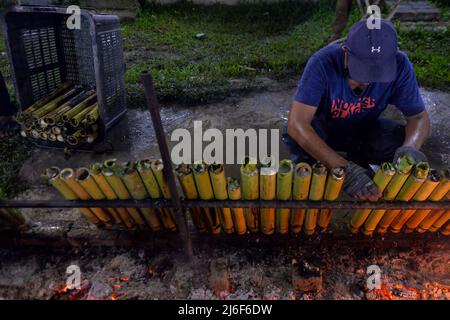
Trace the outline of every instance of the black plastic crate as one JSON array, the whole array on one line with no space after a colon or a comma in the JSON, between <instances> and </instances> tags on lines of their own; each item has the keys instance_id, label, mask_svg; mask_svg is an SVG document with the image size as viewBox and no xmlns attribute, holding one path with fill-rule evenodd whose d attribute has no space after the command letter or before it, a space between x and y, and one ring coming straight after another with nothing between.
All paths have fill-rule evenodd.
<instances>
[{"instance_id":1,"label":"black plastic crate","mask_svg":"<svg viewBox=\"0 0 450 320\"><path fill-rule=\"evenodd\" d=\"M106 131L114 125L126 112L126 98L124 78L125 67L119 17L112 15L105 15L95 14L87 10L81 10L81 29L69 29L66 23L69 16L66 8L47 6L16 6L6 12L2 16L3 31L9 61L12 67L12 75L19 107L24 110L40 98L50 93L62 83L69 81L75 85L80 85L86 88L96 88L100 116L99 127L100 131L97 142L104 140ZM60 142L39 141L45 146L66 147L67 145Z\"/></svg>"}]
</instances>

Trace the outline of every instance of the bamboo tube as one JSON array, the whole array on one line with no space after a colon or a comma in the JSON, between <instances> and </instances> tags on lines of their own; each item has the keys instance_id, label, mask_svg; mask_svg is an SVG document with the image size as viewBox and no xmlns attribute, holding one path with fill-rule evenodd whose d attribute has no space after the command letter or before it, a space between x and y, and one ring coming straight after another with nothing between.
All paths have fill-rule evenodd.
<instances>
[{"instance_id":1,"label":"bamboo tube","mask_svg":"<svg viewBox=\"0 0 450 320\"><path fill-rule=\"evenodd\" d=\"M235 231L238 235L242 235L246 233L246 222L243 208L232 208L233 221L235 229ZM241 192L239 181L235 179L229 177L227 181L227 186L229 198L232 200L241 200L242 197Z\"/></svg>"},{"instance_id":2,"label":"bamboo tube","mask_svg":"<svg viewBox=\"0 0 450 320\"><path fill-rule=\"evenodd\" d=\"M47 114L59 107L62 104L79 92L79 89L80 88L76 87L72 89L59 96L42 107L30 113L31 117L36 120L41 118L45 116Z\"/></svg>"},{"instance_id":3,"label":"bamboo tube","mask_svg":"<svg viewBox=\"0 0 450 320\"><path fill-rule=\"evenodd\" d=\"M446 222L450 220L450 210L446 210L432 225L428 230L430 232L434 232L438 231L441 227L445 225Z\"/></svg>"},{"instance_id":4,"label":"bamboo tube","mask_svg":"<svg viewBox=\"0 0 450 320\"><path fill-rule=\"evenodd\" d=\"M152 171L151 166L151 160L147 159L146 159L139 161L137 165L137 169L140 175L148 193L152 199L158 199L162 197L162 194L160 189L159 188L158 183Z\"/></svg>"},{"instance_id":5,"label":"bamboo tube","mask_svg":"<svg viewBox=\"0 0 450 320\"><path fill-rule=\"evenodd\" d=\"M293 200L303 201L308 199L311 179L312 173L312 169L310 165L304 162L300 162L295 167L295 172L293 186ZM291 221L290 221L292 232L296 234L300 233L304 222L306 211L305 209L292 209L291 212Z\"/></svg>"},{"instance_id":6,"label":"bamboo tube","mask_svg":"<svg viewBox=\"0 0 450 320\"><path fill-rule=\"evenodd\" d=\"M67 136L65 140L68 144L74 146L79 144L80 140L82 137L81 130L79 130L77 131L71 135Z\"/></svg>"},{"instance_id":7,"label":"bamboo tube","mask_svg":"<svg viewBox=\"0 0 450 320\"><path fill-rule=\"evenodd\" d=\"M417 232L422 233L423 233L429 230L433 225L435 223L440 219L442 215L445 215L446 211L445 209L439 209L437 210L432 210L427 216L419 225L419 226L416 230Z\"/></svg>"},{"instance_id":8,"label":"bamboo tube","mask_svg":"<svg viewBox=\"0 0 450 320\"><path fill-rule=\"evenodd\" d=\"M40 131L39 136L40 139L45 141L48 140L48 136L46 132L41 132Z\"/></svg>"},{"instance_id":9,"label":"bamboo tube","mask_svg":"<svg viewBox=\"0 0 450 320\"><path fill-rule=\"evenodd\" d=\"M106 198L105 196L98 186L87 168L79 168L75 173L75 178L77 183L79 183L92 199L97 200L103 200ZM100 214L96 214L99 219L105 224L110 223L111 219L107 213L102 210ZM108 212L113 215L114 219L115 211L107 209Z\"/></svg>"},{"instance_id":10,"label":"bamboo tube","mask_svg":"<svg viewBox=\"0 0 450 320\"><path fill-rule=\"evenodd\" d=\"M255 200L259 199L259 173L256 160L247 156L245 157L240 169L242 190L242 195L244 200ZM259 208L245 208L244 210L246 219L247 227L250 232L258 232L260 225Z\"/></svg>"},{"instance_id":11,"label":"bamboo tube","mask_svg":"<svg viewBox=\"0 0 450 320\"><path fill-rule=\"evenodd\" d=\"M386 187L383 193L383 200L393 200L396 196L407 179L412 169L414 162L409 156L405 156L397 160L399 161L394 165L396 172ZM386 211L385 209L380 209L372 211L361 229L362 233L367 236L371 236L375 230L378 224L381 220Z\"/></svg>"},{"instance_id":12,"label":"bamboo tube","mask_svg":"<svg viewBox=\"0 0 450 320\"><path fill-rule=\"evenodd\" d=\"M333 201L337 200L340 194L343 184L345 177L345 169L341 167L332 168L329 173L326 184L325 190L324 199L328 201ZM325 232L328 228L332 213L332 209L322 209L319 214L318 223L319 228L320 226L321 232Z\"/></svg>"},{"instance_id":13,"label":"bamboo tube","mask_svg":"<svg viewBox=\"0 0 450 320\"><path fill-rule=\"evenodd\" d=\"M39 138L39 132L35 129L34 129L30 131L30 133L32 137L32 138L37 139Z\"/></svg>"},{"instance_id":14,"label":"bamboo tube","mask_svg":"<svg viewBox=\"0 0 450 320\"><path fill-rule=\"evenodd\" d=\"M379 191L383 193L386 187L391 180L395 173L395 169L393 165L388 162L384 162L377 171L373 179L374 183L377 187ZM354 234L358 233L360 228L364 223L369 216L373 209L358 209L353 216L350 222L349 227L352 233Z\"/></svg>"},{"instance_id":15,"label":"bamboo tube","mask_svg":"<svg viewBox=\"0 0 450 320\"><path fill-rule=\"evenodd\" d=\"M439 183L432 192L428 199L428 200L433 201L441 201L450 190L450 167L442 170L440 179ZM431 214L432 210L425 209L421 210L417 210L411 218L410 218L405 225L404 230L405 233L410 233L414 231L429 214Z\"/></svg>"},{"instance_id":16,"label":"bamboo tube","mask_svg":"<svg viewBox=\"0 0 450 320\"><path fill-rule=\"evenodd\" d=\"M65 142L65 140L63 136L63 135L58 134L56 137L58 142Z\"/></svg>"},{"instance_id":17,"label":"bamboo tube","mask_svg":"<svg viewBox=\"0 0 450 320\"><path fill-rule=\"evenodd\" d=\"M438 186L440 178L439 172L433 169L430 169L427 179L421 186L412 199L415 201L425 201L430 196L434 189ZM402 210L395 220L391 223L390 227L390 231L394 233L399 233L402 229L405 224L414 214L417 210Z\"/></svg>"},{"instance_id":18,"label":"bamboo tube","mask_svg":"<svg viewBox=\"0 0 450 320\"><path fill-rule=\"evenodd\" d=\"M195 183L194 177L190 166L185 164L181 164L176 167L175 171L183 191L184 197L190 200L198 199L198 194ZM204 221L203 221L201 208L190 208L190 213L194 224L198 233L204 233L207 231L207 227Z\"/></svg>"},{"instance_id":19,"label":"bamboo tube","mask_svg":"<svg viewBox=\"0 0 450 320\"><path fill-rule=\"evenodd\" d=\"M213 189L214 195L217 200L228 200L227 185L227 181L225 176L224 165L222 164L211 164L209 167L209 173ZM234 232L234 228L233 223L231 209L229 208L218 208L220 220L223 231L227 234L230 234Z\"/></svg>"},{"instance_id":20,"label":"bamboo tube","mask_svg":"<svg viewBox=\"0 0 450 320\"><path fill-rule=\"evenodd\" d=\"M136 164L131 162L127 162L123 164L125 170L125 174L121 178L127 188L133 199L137 200L141 200L145 199L149 197L145 186L136 168ZM161 224L155 210L152 208L141 208L140 210L146 221L153 231L157 231L161 230Z\"/></svg>"},{"instance_id":21,"label":"bamboo tube","mask_svg":"<svg viewBox=\"0 0 450 320\"><path fill-rule=\"evenodd\" d=\"M97 99L97 95L94 93L88 97L81 103L71 109L62 115L61 120L64 122L69 122L70 120L71 119L82 111L89 106L90 106L96 103Z\"/></svg>"},{"instance_id":22,"label":"bamboo tube","mask_svg":"<svg viewBox=\"0 0 450 320\"><path fill-rule=\"evenodd\" d=\"M98 104L94 104L94 105L87 107L77 114L71 118L68 122L75 128L79 126L81 122L93 109L98 108Z\"/></svg>"},{"instance_id":23,"label":"bamboo tube","mask_svg":"<svg viewBox=\"0 0 450 320\"><path fill-rule=\"evenodd\" d=\"M104 162L104 168L103 173L110 185L121 200L128 200L132 198L127 188L122 179L126 172L126 167L122 164L118 164L115 159L109 159ZM126 208L130 216L136 224L140 230L145 229L146 222L143 220L139 212L136 208Z\"/></svg>"},{"instance_id":24,"label":"bamboo tube","mask_svg":"<svg viewBox=\"0 0 450 320\"><path fill-rule=\"evenodd\" d=\"M48 140L54 142L58 139L57 138L55 134L51 133L52 134L48 134Z\"/></svg>"},{"instance_id":25,"label":"bamboo tube","mask_svg":"<svg viewBox=\"0 0 450 320\"><path fill-rule=\"evenodd\" d=\"M37 110L48 103L64 93L72 87L71 83L65 82L67 83L64 83L55 90L49 94L46 95L42 98L38 100L30 106L23 111L19 113L18 112L18 117L23 119L24 118L25 118L31 113Z\"/></svg>"},{"instance_id":26,"label":"bamboo tube","mask_svg":"<svg viewBox=\"0 0 450 320\"><path fill-rule=\"evenodd\" d=\"M98 106L94 108L86 115L86 120L89 125L91 125L95 123L98 120L99 116L99 111Z\"/></svg>"},{"instance_id":27,"label":"bamboo tube","mask_svg":"<svg viewBox=\"0 0 450 320\"><path fill-rule=\"evenodd\" d=\"M67 184L65 182L61 177L61 170L57 167L51 167L46 170L45 175L51 185L57 189L63 197L67 200L75 200L80 198L76 192ZM100 221L90 209L86 208L80 208L79 210L86 219L95 225L99 225ZM85 196L82 191L81 192L82 195ZM79 188L75 185L76 189Z\"/></svg>"},{"instance_id":28,"label":"bamboo tube","mask_svg":"<svg viewBox=\"0 0 450 320\"><path fill-rule=\"evenodd\" d=\"M24 138L28 137L27 136L27 134L25 130L21 130L20 135Z\"/></svg>"},{"instance_id":29,"label":"bamboo tube","mask_svg":"<svg viewBox=\"0 0 450 320\"><path fill-rule=\"evenodd\" d=\"M152 161L150 166L163 196L166 199L171 199L170 189L166 180L164 176L164 167L163 163L161 159L157 159ZM165 228L171 231L175 231L177 227L173 215L173 210L165 208L160 211L162 221ZM171 168L167 169L171 171Z\"/></svg>"},{"instance_id":30,"label":"bamboo tube","mask_svg":"<svg viewBox=\"0 0 450 320\"><path fill-rule=\"evenodd\" d=\"M271 168L271 163L261 164L260 179L260 192L259 190L261 200L272 200L276 199L277 174L276 170ZM274 233L275 227L275 208L260 208L261 218L261 230L264 234L269 235Z\"/></svg>"},{"instance_id":31,"label":"bamboo tube","mask_svg":"<svg viewBox=\"0 0 450 320\"><path fill-rule=\"evenodd\" d=\"M86 142L90 144L94 143L98 136L98 133L96 132L92 133L94 134L89 134L86 138Z\"/></svg>"},{"instance_id":32,"label":"bamboo tube","mask_svg":"<svg viewBox=\"0 0 450 320\"><path fill-rule=\"evenodd\" d=\"M102 173L103 167L101 163L93 163L90 168L90 172L95 181L104 194L108 200L115 200L119 199L117 195L111 186L108 182L106 178ZM133 229L133 223L127 212L125 208L116 208L115 210L120 217L120 219L125 225L129 229Z\"/></svg>"},{"instance_id":33,"label":"bamboo tube","mask_svg":"<svg viewBox=\"0 0 450 320\"><path fill-rule=\"evenodd\" d=\"M395 200L400 201L409 201L415 194L417 192L428 176L428 173L430 168L429 164L425 162L421 162L416 165L412 173L408 178L404 184L395 198ZM401 210L396 209L394 210L388 210L384 215L381 221L379 222L377 231L381 234L385 234L387 231L390 225L400 213Z\"/></svg>"},{"instance_id":34,"label":"bamboo tube","mask_svg":"<svg viewBox=\"0 0 450 320\"><path fill-rule=\"evenodd\" d=\"M326 167L320 162L316 162L312 167L312 177L309 195L309 199L314 201L318 201L322 200L324 195L327 176L328 171ZM305 220L304 231L306 235L311 235L316 231L317 222L319 211L318 209L307 209L306 214Z\"/></svg>"},{"instance_id":35,"label":"bamboo tube","mask_svg":"<svg viewBox=\"0 0 450 320\"><path fill-rule=\"evenodd\" d=\"M294 167L292 161L284 159L280 161L280 163L277 178L277 200L290 200L292 197L292 191L293 171ZM276 224L277 232L281 234L287 234L289 230L290 210L289 208L281 208L276 210Z\"/></svg>"},{"instance_id":36,"label":"bamboo tube","mask_svg":"<svg viewBox=\"0 0 450 320\"><path fill-rule=\"evenodd\" d=\"M441 234L445 236L449 236L450 234L450 222L448 222L440 231Z\"/></svg>"},{"instance_id":37,"label":"bamboo tube","mask_svg":"<svg viewBox=\"0 0 450 320\"><path fill-rule=\"evenodd\" d=\"M207 164L200 162L192 165L192 168L195 182L200 199L205 200L212 200L214 197L214 192L211 184L210 177ZM204 208L204 212L210 228L212 234L219 234L221 227L220 225L219 210L214 208Z\"/></svg>"}]
</instances>

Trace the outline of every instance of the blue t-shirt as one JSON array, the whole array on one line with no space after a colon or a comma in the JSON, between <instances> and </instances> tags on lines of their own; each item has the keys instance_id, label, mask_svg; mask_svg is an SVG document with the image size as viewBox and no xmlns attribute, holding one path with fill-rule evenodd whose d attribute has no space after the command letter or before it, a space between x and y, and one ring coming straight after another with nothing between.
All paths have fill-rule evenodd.
<instances>
[{"instance_id":1,"label":"blue t-shirt","mask_svg":"<svg viewBox=\"0 0 450 320\"><path fill-rule=\"evenodd\" d=\"M420 94L417 82L412 65L405 53L400 51L397 54L397 76L394 82L388 83L372 83L358 95L351 89L346 78L344 63L344 53L340 45L336 44L322 48L311 57L298 84L298 88L294 97L296 101L312 106L319 107L315 116L324 117L332 129L349 129L362 126L376 120L389 104L393 104L407 117L415 115L425 110L424 102Z\"/></svg>"}]
</instances>

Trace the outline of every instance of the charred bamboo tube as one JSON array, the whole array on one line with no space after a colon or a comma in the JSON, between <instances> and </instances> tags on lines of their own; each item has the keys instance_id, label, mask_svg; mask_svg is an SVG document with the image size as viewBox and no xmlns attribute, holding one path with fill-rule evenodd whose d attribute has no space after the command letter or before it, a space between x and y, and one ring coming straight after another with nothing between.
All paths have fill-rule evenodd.
<instances>
[{"instance_id":1,"label":"charred bamboo tube","mask_svg":"<svg viewBox=\"0 0 450 320\"><path fill-rule=\"evenodd\" d=\"M79 183L92 199L97 200L103 200L106 198L105 196L98 186L87 168L79 168L75 173L75 178L77 183ZM102 210L102 212L98 211L96 215L103 223L108 224L111 220L110 216ZM106 210L114 217L115 213L114 210Z\"/></svg>"},{"instance_id":2,"label":"charred bamboo tube","mask_svg":"<svg viewBox=\"0 0 450 320\"><path fill-rule=\"evenodd\" d=\"M82 102L68 111L62 115L61 120L64 122L68 122L75 116L81 112L88 107L96 103L97 99L97 97L95 93L93 93Z\"/></svg>"},{"instance_id":3,"label":"charred bamboo tube","mask_svg":"<svg viewBox=\"0 0 450 320\"><path fill-rule=\"evenodd\" d=\"M395 199L398 201L408 201L412 199L415 194L426 180L430 168L429 164L425 162L421 162L416 165L412 173L408 178L400 190ZM402 210L388 210L384 215L381 221L380 221L377 229L380 234L385 234L387 231L390 225L400 213Z\"/></svg>"},{"instance_id":4,"label":"charred bamboo tube","mask_svg":"<svg viewBox=\"0 0 450 320\"><path fill-rule=\"evenodd\" d=\"M280 163L277 178L277 200L290 200L292 197L292 190L293 172L294 166L291 160L284 159L280 161ZM276 228L278 233L282 234L286 234L289 232L290 208L281 208L276 210Z\"/></svg>"},{"instance_id":5,"label":"charred bamboo tube","mask_svg":"<svg viewBox=\"0 0 450 320\"><path fill-rule=\"evenodd\" d=\"M395 166L396 173L386 187L384 191L384 200L392 200L395 198L411 172L414 162L409 156L405 156L400 158L394 166ZM367 236L371 236L375 230L378 224L381 220L386 211L385 209L381 209L377 210L373 210L370 214L361 230L363 234Z\"/></svg>"},{"instance_id":6,"label":"charred bamboo tube","mask_svg":"<svg viewBox=\"0 0 450 320\"><path fill-rule=\"evenodd\" d=\"M103 172L107 180L113 189L121 200L128 200L132 198L132 197L124 182L123 178L126 173L126 164L120 164L114 159L110 160L106 160L104 163L104 168ZM141 216L139 212L136 208L127 208L128 213L140 230L145 229L146 224L144 220Z\"/></svg>"},{"instance_id":7,"label":"charred bamboo tube","mask_svg":"<svg viewBox=\"0 0 450 320\"><path fill-rule=\"evenodd\" d=\"M441 171L441 177L440 181L438 185L432 192L428 199L428 200L433 201L441 201L450 190L450 168L447 168ZM424 210L417 210L411 218L407 222L405 225L404 232L409 233L413 232L417 228L418 228L422 221L430 214L432 210L422 209Z\"/></svg>"},{"instance_id":8,"label":"charred bamboo tube","mask_svg":"<svg viewBox=\"0 0 450 320\"><path fill-rule=\"evenodd\" d=\"M430 232L434 232L438 231L441 227L445 225L446 222L450 220L450 210L446 210L433 224L428 230Z\"/></svg>"},{"instance_id":9,"label":"charred bamboo tube","mask_svg":"<svg viewBox=\"0 0 450 320\"><path fill-rule=\"evenodd\" d=\"M27 117L31 113L37 110L48 103L64 93L72 87L71 83L66 82L68 83L64 83L55 90L49 94L38 100L22 112L18 113L18 118L23 119Z\"/></svg>"},{"instance_id":10,"label":"charred bamboo tube","mask_svg":"<svg viewBox=\"0 0 450 320\"><path fill-rule=\"evenodd\" d=\"M209 172L214 195L217 200L228 200L227 185L227 181L225 175L224 164L211 164L209 167ZM219 208L219 215L223 231L227 234L230 234L234 232L234 228L233 223L231 209L229 208Z\"/></svg>"},{"instance_id":11,"label":"charred bamboo tube","mask_svg":"<svg viewBox=\"0 0 450 320\"><path fill-rule=\"evenodd\" d=\"M259 172L256 160L249 157L245 157L244 162L241 166L240 170L242 190L242 195L244 200L257 200L259 197ZM250 232L258 232L260 225L259 208L245 208L244 210L246 219L247 227Z\"/></svg>"},{"instance_id":12,"label":"charred bamboo tube","mask_svg":"<svg viewBox=\"0 0 450 320\"><path fill-rule=\"evenodd\" d=\"M310 165L304 162L300 162L295 167L295 172L293 186L293 199L296 200L303 201L308 199L311 179L312 173L312 169ZM305 209L291 209L291 226L292 232L296 234L300 233L304 222L306 211Z\"/></svg>"},{"instance_id":13,"label":"charred bamboo tube","mask_svg":"<svg viewBox=\"0 0 450 320\"><path fill-rule=\"evenodd\" d=\"M90 172L92 176L96 182L99 187L105 195L108 200L115 200L119 199L117 195L111 186L108 182L106 178L102 173L103 167L101 163L96 163L90 166ZM115 210L120 217L120 219L125 225L129 229L133 229L133 223L127 212L124 208L116 208Z\"/></svg>"},{"instance_id":14,"label":"charred bamboo tube","mask_svg":"<svg viewBox=\"0 0 450 320\"><path fill-rule=\"evenodd\" d=\"M325 190L324 199L328 201L333 201L337 200L340 194L343 184L345 177L345 169L341 167L337 167L330 170L327 180ZM325 232L328 228L332 213L332 209L321 209L319 215L318 221L318 225L323 233Z\"/></svg>"},{"instance_id":15,"label":"charred bamboo tube","mask_svg":"<svg viewBox=\"0 0 450 320\"><path fill-rule=\"evenodd\" d=\"M162 194L165 199L171 199L171 195L169 187L167 182L164 176L164 167L163 163L161 159L151 161L151 168ZM165 228L171 231L176 231L177 226L174 219L172 210L164 208L160 211L162 221Z\"/></svg>"},{"instance_id":16,"label":"charred bamboo tube","mask_svg":"<svg viewBox=\"0 0 450 320\"><path fill-rule=\"evenodd\" d=\"M242 235L246 233L247 229L246 228L246 222L243 208L232 208L232 212L235 231L238 235ZM241 192L239 181L235 179L229 177L227 181L227 186L229 198L232 200L241 200L242 197Z\"/></svg>"},{"instance_id":17,"label":"charred bamboo tube","mask_svg":"<svg viewBox=\"0 0 450 320\"><path fill-rule=\"evenodd\" d=\"M87 200L90 196L69 176L73 175L73 169L72 172L68 171L64 179L61 175L62 171L57 167L52 167L47 169L45 174L49 181L63 196L67 200L73 200L78 199ZM80 211L85 218L90 222L96 225L100 225L101 223L97 217L90 209L86 208L80 208ZM69 180L69 184L65 183Z\"/></svg>"},{"instance_id":18,"label":"charred bamboo tube","mask_svg":"<svg viewBox=\"0 0 450 320\"><path fill-rule=\"evenodd\" d=\"M190 166L185 164L181 164L176 167L176 174L182 188L183 192L185 198L191 200L198 199L198 194L195 183L194 177ZM190 212L193 222L196 228L197 232L201 233L205 233L207 230L207 225L203 220L202 215L201 208L191 208Z\"/></svg>"},{"instance_id":19,"label":"charred bamboo tube","mask_svg":"<svg viewBox=\"0 0 450 320\"><path fill-rule=\"evenodd\" d=\"M209 174L208 167L205 163L202 162L193 164L192 168L195 182L198 192L200 199L205 200L210 200L214 198L214 193ZM204 208L203 210L212 234L219 234L221 229L220 225L219 210L214 208Z\"/></svg>"},{"instance_id":20,"label":"charred bamboo tube","mask_svg":"<svg viewBox=\"0 0 450 320\"><path fill-rule=\"evenodd\" d=\"M31 117L36 120L39 119L43 118L44 116L57 108L62 104L71 98L76 94L79 92L79 88L74 88L70 90L59 96L42 107L32 112L31 113Z\"/></svg>"},{"instance_id":21,"label":"charred bamboo tube","mask_svg":"<svg viewBox=\"0 0 450 320\"><path fill-rule=\"evenodd\" d=\"M388 162L384 162L381 166L376 173L373 179L374 183L378 188L382 193L395 174L395 169L393 165ZM369 216L372 211L371 209L358 209L355 213L350 222L349 227L352 233L354 234L358 233L360 228L364 223Z\"/></svg>"},{"instance_id":22,"label":"charred bamboo tube","mask_svg":"<svg viewBox=\"0 0 450 320\"><path fill-rule=\"evenodd\" d=\"M439 172L433 169L430 169L427 179L421 186L412 199L415 201L426 201L433 191L438 185L441 178L440 177ZM402 229L405 224L414 214L417 210L402 210L395 220L391 223L390 228L391 232L395 233L399 233Z\"/></svg>"},{"instance_id":23,"label":"charred bamboo tube","mask_svg":"<svg viewBox=\"0 0 450 320\"><path fill-rule=\"evenodd\" d=\"M98 104L94 104L94 105L87 107L77 114L70 119L69 122L75 128L79 126L81 122L90 112L96 108L98 108Z\"/></svg>"},{"instance_id":24,"label":"charred bamboo tube","mask_svg":"<svg viewBox=\"0 0 450 320\"><path fill-rule=\"evenodd\" d=\"M261 200L272 200L276 199L277 173L275 169L271 168L271 163L261 164L260 179L260 184L259 182L260 189L259 191ZM276 211L275 208L260 208L261 220L261 230L264 234L269 235L273 234L275 230L275 215Z\"/></svg>"},{"instance_id":25,"label":"charred bamboo tube","mask_svg":"<svg viewBox=\"0 0 450 320\"><path fill-rule=\"evenodd\" d=\"M70 145L74 146L79 144L81 139L82 139L82 134L81 130L79 130L77 131L71 135L66 137L66 142Z\"/></svg>"},{"instance_id":26,"label":"charred bamboo tube","mask_svg":"<svg viewBox=\"0 0 450 320\"><path fill-rule=\"evenodd\" d=\"M121 178L127 188L133 199L138 200L142 200L148 198L148 194L145 186L136 168L136 163L128 162L123 164L125 170L124 174ZM161 224L154 208L141 208L140 210L146 221L153 231L157 231L161 230Z\"/></svg>"},{"instance_id":27,"label":"charred bamboo tube","mask_svg":"<svg viewBox=\"0 0 450 320\"><path fill-rule=\"evenodd\" d=\"M312 176L309 197L310 200L318 201L322 200L324 195L327 176L328 171L326 167L320 162L316 162L312 167ZM304 227L304 231L306 235L313 235L316 229L319 210L317 209L307 209L306 214Z\"/></svg>"}]
</instances>

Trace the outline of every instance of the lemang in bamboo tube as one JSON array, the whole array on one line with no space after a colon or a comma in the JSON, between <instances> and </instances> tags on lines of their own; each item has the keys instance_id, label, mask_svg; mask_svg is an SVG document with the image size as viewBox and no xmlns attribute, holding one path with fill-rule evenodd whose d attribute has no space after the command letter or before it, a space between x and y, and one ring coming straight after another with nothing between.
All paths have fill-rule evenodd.
<instances>
[{"instance_id":1,"label":"lemang in bamboo tube","mask_svg":"<svg viewBox=\"0 0 450 320\"><path fill-rule=\"evenodd\" d=\"M249 157L245 157L240 169L242 194L244 200L259 200L259 172L256 160ZM246 219L247 227L250 232L258 232L260 224L259 215L259 208L245 208L244 210Z\"/></svg>"},{"instance_id":2,"label":"lemang in bamboo tube","mask_svg":"<svg viewBox=\"0 0 450 320\"><path fill-rule=\"evenodd\" d=\"M425 162L421 162L416 165L412 171L412 174L408 178L404 184L395 198L395 200L400 201L409 201L415 194L419 189L426 179L430 168L429 164ZM386 233L390 225L396 217L400 214L401 210L393 209L395 210L388 210L384 215L382 219L379 223L377 231L382 234Z\"/></svg>"},{"instance_id":3,"label":"lemang in bamboo tube","mask_svg":"<svg viewBox=\"0 0 450 320\"><path fill-rule=\"evenodd\" d=\"M214 199L214 192L211 183L208 167L204 162L197 162L192 165L193 174L198 193L201 200L210 200ZM219 210L214 208L203 208L209 226L212 234L219 234L221 229L220 225Z\"/></svg>"},{"instance_id":4,"label":"lemang in bamboo tube","mask_svg":"<svg viewBox=\"0 0 450 320\"><path fill-rule=\"evenodd\" d=\"M175 170L185 198L189 200L193 200L198 199L198 194L197 189L195 183L194 176L191 169L189 165L185 164L182 164L177 166ZM207 226L203 219L202 214L201 208L190 208L189 210L194 224L196 229L199 233L205 233L207 230Z\"/></svg>"},{"instance_id":5,"label":"lemang in bamboo tube","mask_svg":"<svg viewBox=\"0 0 450 320\"><path fill-rule=\"evenodd\" d=\"M426 201L433 191L438 185L441 178L437 170L430 169L426 181L421 185L419 189L413 197L413 201ZM402 229L406 222L413 216L416 210L402 210L400 213L390 225L390 231L394 233L399 233Z\"/></svg>"},{"instance_id":6,"label":"lemang in bamboo tube","mask_svg":"<svg viewBox=\"0 0 450 320\"><path fill-rule=\"evenodd\" d=\"M316 162L312 167L312 177L309 195L309 199L314 201L318 201L322 200L325 191L325 187L328 170L322 163ZM304 226L304 231L306 235L311 235L316 231L317 222L319 211L318 209L307 209L306 214Z\"/></svg>"},{"instance_id":7,"label":"lemang in bamboo tube","mask_svg":"<svg viewBox=\"0 0 450 320\"><path fill-rule=\"evenodd\" d=\"M125 169L123 176L121 178L127 188L133 199L138 200L143 200L149 197L145 186L136 168L136 164L133 162L127 162L122 165ZM153 231L157 231L161 230L161 225L157 215L154 208L140 208L140 211L148 225L150 226Z\"/></svg>"},{"instance_id":8,"label":"lemang in bamboo tube","mask_svg":"<svg viewBox=\"0 0 450 320\"><path fill-rule=\"evenodd\" d=\"M218 200L228 200L227 185L227 181L225 176L224 165L222 164L211 164L209 167L209 172L215 198ZM233 223L231 209L229 208L218 208L220 215L220 219L223 231L227 234L230 234L234 232L234 228Z\"/></svg>"},{"instance_id":9,"label":"lemang in bamboo tube","mask_svg":"<svg viewBox=\"0 0 450 320\"><path fill-rule=\"evenodd\" d=\"M428 200L433 201L441 201L450 190L450 169L449 167L441 171L441 178L438 185L432 192L428 199ZM432 210L424 209L422 210L417 210L411 218L409 219L405 225L404 232L407 233L413 232L417 228L418 228L422 221L427 218L428 215L432 214Z\"/></svg>"},{"instance_id":10,"label":"lemang in bamboo tube","mask_svg":"<svg viewBox=\"0 0 450 320\"><path fill-rule=\"evenodd\" d=\"M103 173L103 165L100 163L93 163L90 168L90 172L92 176L96 182L99 187L105 195L108 200L118 200L119 198L107 180ZM125 208L116 208L115 211L116 211L127 228L131 230L134 226L132 221L128 213Z\"/></svg>"},{"instance_id":11,"label":"lemang in bamboo tube","mask_svg":"<svg viewBox=\"0 0 450 320\"><path fill-rule=\"evenodd\" d=\"M246 228L246 223L245 216L243 208L232 208L232 212L235 231L238 235L242 235L246 233L247 229ZM229 177L227 180L229 198L232 200L241 200L242 198L240 186L239 181L236 179Z\"/></svg>"},{"instance_id":12,"label":"lemang in bamboo tube","mask_svg":"<svg viewBox=\"0 0 450 320\"><path fill-rule=\"evenodd\" d=\"M261 200L272 200L276 199L276 187L277 171L271 167L271 163L269 159L269 161L261 165L260 176L260 192L259 190ZM264 234L269 235L274 233L275 227L275 208L260 208L261 220L261 229Z\"/></svg>"},{"instance_id":13,"label":"lemang in bamboo tube","mask_svg":"<svg viewBox=\"0 0 450 320\"><path fill-rule=\"evenodd\" d=\"M438 231L441 227L445 225L446 222L450 220L450 210L446 210L432 225L428 230L430 232L434 232Z\"/></svg>"},{"instance_id":14,"label":"lemang in bamboo tube","mask_svg":"<svg viewBox=\"0 0 450 320\"><path fill-rule=\"evenodd\" d=\"M386 187L391 180L395 174L395 169L393 165L388 162L384 162L381 166L377 171L373 179L374 184L376 185L381 193L383 193ZM350 222L349 227L352 233L354 234L358 233L360 228L365 222L369 216L373 209L358 209L353 216Z\"/></svg>"},{"instance_id":15,"label":"lemang in bamboo tube","mask_svg":"<svg viewBox=\"0 0 450 320\"><path fill-rule=\"evenodd\" d=\"M292 191L293 169L293 164L291 160L280 160L278 175L277 176L277 200L290 200L292 197ZM281 234L287 234L289 231L290 208L280 208L276 210L276 224L277 232Z\"/></svg>"},{"instance_id":16,"label":"lemang in bamboo tube","mask_svg":"<svg viewBox=\"0 0 450 320\"><path fill-rule=\"evenodd\" d=\"M341 167L332 168L329 173L326 184L325 190L324 199L328 201L333 201L337 200L340 194L343 184L345 177L345 169ZM321 209L319 215L318 221L318 225L323 233L327 230L331 217L332 213L332 209Z\"/></svg>"},{"instance_id":17,"label":"lemang in bamboo tube","mask_svg":"<svg viewBox=\"0 0 450 320\"><path fill-rule=\"evenodd\" d=\"M398 161L394 165L396 172L386 187L383 193L383 200L393 200L397 195L403 185L408 178L412 169L414 162L409 156L406 155L398 159ZM385 209L372 210L363 227L361 230L363 234L367 236L371 236L375 230L379 222L383 217L383 216L386 211Z\"/></svg>"},{"instance_id":18,"label":"lemang in bamboo tube","mask_svg":"<svg viewBox=\"0 0 450 320\"><path fill-rule=\"evenodd\" d=\"M161 159L151 161L151 168L160 189L164 198L168 200L171 199L170 189L166 180L164 176L164 172L165 168ZM162 222L166 229L172 231L176 231L177 227L173 216L173 212L171 209L163 208L160 212ZM172 170L169 167L168 170Z\"/></svg>"},{"instance_id":19,"label":"lemang in bamboo tube","mask_svg":"<svg viewBox=\"0 0 450 320\"><path fill-rule=\"evenodd\" d=\"M304 201L308 199L309 195L310 184L312 176L312 169L310 165L304 162L296 164L294 172L293 193L293 199L295 200ZM292 232L296 234L300 233L305 219L306 209L291 209L291 226Z\"/></svg>"}]
</instances>

